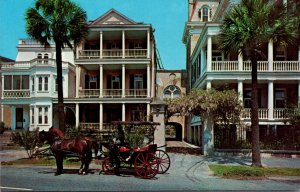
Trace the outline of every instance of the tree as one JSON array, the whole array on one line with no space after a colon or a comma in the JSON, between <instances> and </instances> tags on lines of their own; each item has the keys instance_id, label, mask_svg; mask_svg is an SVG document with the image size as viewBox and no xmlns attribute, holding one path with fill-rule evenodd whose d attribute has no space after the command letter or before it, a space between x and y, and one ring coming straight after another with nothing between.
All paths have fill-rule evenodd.
<instances>
[{"instance_id":1,"label":"tree","mask_svg":"<svg viewBox=\"0 0 300 192\"><path fill-rule=\"evenodd\" d=\"M251 61L252 65L252 70L251 75L252 79L251 116L252 142L252 166L262 166L261 161L259 142L259 123L258 116L257 73L257 63L258 59L263 58L262 50L264 45L270 41L285 46L294 42L297 37L297 19L292 14L288 14L286 6L260 0L241 0L240 4L233 6L231 10L225 15L223 24L221 28L220 42L222 50L226 53L233 52L241 54Z\"/></svg>"},{"instance_id":2,"label":"tree","mask_svg":"<svg viewBox=\"0 0 300 192\"><path fill-rule=\"evenodd\" d=\"M51 41L54 41L56 50L56 64L57 70L58 92L58 102L59 124L59 128L64 131L65 129L65 118L64 109L63 94L62 71L62 49L66 46L72 48L77 46L87 34L88 31L87 26L87 19L86 12L81 8L77 5L69 0L36 0L35 7L27 9L26 14L26 31L28 35L39 42L46 47L49 47Z\"/></svg>"}]
</instances>

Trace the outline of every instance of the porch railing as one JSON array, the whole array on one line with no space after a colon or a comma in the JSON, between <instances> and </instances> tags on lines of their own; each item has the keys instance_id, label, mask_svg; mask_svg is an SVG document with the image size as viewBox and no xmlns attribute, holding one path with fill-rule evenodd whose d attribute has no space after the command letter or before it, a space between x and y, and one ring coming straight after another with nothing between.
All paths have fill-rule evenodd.
<instances>
[{"instance_id":1,"label":"porch railing","mask_svg":"<svg viewBox=\"0 0 300 192\"><path fill-rule=\"evenodd\" d=\"M139 97L147 97L147 89L126 89L125 93L126 97L134 97L132 98Z\"/></svg>"},{"instance_id":2,"label":"porch railing","mask_svg":"<svg viewBox=\"0 0 300 192\"><path fill-rule=\"evenodd\" d=\"M81 89L83 90L79 90L79 97L99 97L100 95L100 90L98 89Z\"/></svg>"},{"instance_id":3,"label":"porch railing","mask_svg":"<svg viewBox=\"0 0 300 192\"><path fill-rule=\"evenodd\" d=\"M29 68L38 65L38 66L45 65L52 66L56 66L56 60L54 59L50 59L50 58L48 59L35 59L28 61L20 61L14 62L7 64L3 64L2 67L3 69L10 68L8 69L15 68ZM63 67L67 67L69 64L68 62L64 62L63 60L62 65Z\"/></svg>"},{"instance_id":4,"label":"porch railing","mask_svg":"<svg viewBox=\"0 0 300 192\"><path fill-rule=\"evenodd\" d=\"M103 97L121 97L122 95L122 89L103 89Z\"/></svg>"},{"instance_id":5,"label":"porch railing","mask_svg":"<svg viewBox=\"0 0 300 192\"><path fill-rule=\"evenodd\" d=\"M275 61L273 62L274 66L273 70L276 71L300 71L300 61Z\"/></svg>"},{"instance_id":6,"label":"porch railing","mask_svg":"<svg viewBox=\"0 0 300 192\"><path fill-rule=\"evenodd\" d=\"M77 56L81 59L93 59L100 58L100 50L79 50L79 56Z\"/></svg>"},{"instance_id":7,"label":"porch railing","mask_svg":"<svg viewBox=\"0 0 300 192\"><path fill-rule=\"evenodd\" d=\"M106 49L104 50L103 51L103 58L122 58L122 49Z\"/></svg>"},{"instance_id":8,"label":"porch railing","mask_svg":"<svg viewBox=\"0 0 300 192\"><path fill-rule=\"evenodd\" d=\"M258 109L258 115L259 119L267 119L268 117L268 111L270 110L266 109ZM243 118L247 119L251 119L251 110L250 108L246 108L245 110L245 114L244 112Z\"/></svg>"},{"instance_id":9,"label":"porch railing","mask_svg":"<svg viewBox=\"0 0 300 192\"><path fill-rule=\"evenodd\" d=\"M128 58L143 58L147 57L147 49L126 49L125 52L125 57Z\"/></svg>"},{"instance_id":10,"label":"porch railing","mask_svg":"<svg viewBox=\"0 0 300 192\"><path fill-rule=\"evenodd\" d=\"M80 130L88 130L99 131L100 129L100 124L98 123L82 123L78 124L80 125Z\"/></svg>"},{"instance_id":11,"label":"porch railing","mask_svg":"<svg viewBox=\"0 0 300 192\"><path fill-rule=\"evenodd\" d=\"M212 64L212 70L215 71L238 71L238 61L213 61Z\"/></svg>"},{"instance_id":12,"label":"porch railing","mask_svg":"<svg viewBox=\"0 0 300 192\"><path fill-rule=\"evenodd\" d=\"M274 109L274 111L273 115L275 119L282 119L286 118L286 115L289 114L295 113L295 109Z\"/></svg>"},{"instance_id":13,"label":"porch railing","mask_svg":"<svg viewBox=\"0 0 300 192\"><path fill-rule=\"evenodd\" d=\"M26 90L3 90L3 97L6 98L29 98L30 96L30 90L28 89L24 89Z\"/></svg>"}]
</instances>

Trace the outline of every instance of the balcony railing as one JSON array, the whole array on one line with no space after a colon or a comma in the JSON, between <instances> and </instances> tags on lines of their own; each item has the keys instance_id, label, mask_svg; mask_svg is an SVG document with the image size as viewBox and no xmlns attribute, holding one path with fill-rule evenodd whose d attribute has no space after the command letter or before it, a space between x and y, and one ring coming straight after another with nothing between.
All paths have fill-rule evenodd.
<instances>
[{"instance_id":1,"label":"balcony railing","mask_svg":"<svg viewBox=\"0 0 300 192\"><path fill-rule=\"evenodd\" d=\"M121 97L122 95L122 89L103 89L103 97Z\"/></svg>"},{"instance_id":2,"label":"balcony railing","mask_svg":"<svg viewBox=\"0 0 300 192\"><path fill-rule=\"evenodd\" d=\"M295 110L293 109L274 109L274 111L273 115L274 119L282 119L286 118L286 114L290 114L295 113Z\"/></svg>"},{"instance_id":3,"label":"balcony railing","mask_svg":"<svg viewBox=\"0 0 300 192\"><path fill-rule=\"evenodd\" d=\"M8 64L4 64L2 65L2 69L22 68L30 68L30 67L43 65L43 66L47 65L48 66L56 66L56 60L54 59L32 59L34 60L26 61L21 61L13 62ZM63 67L67 67L67 66L71 67L68 62L64 62L64 60L62 63Z\"/></svg>"},{"instance_id":4,"label":"balcony railing","mask_svg":"<svg viewBox=\"0 0 300 192\"><path fill-rule=\"evenodd\" d=\"M126 89L126 92L125 93L126 97L130 97L134 98L141 97L147 97L147 89Z\"/></svg>"},{"instance_id":5,"label":"balcony railing","mask_svg":"<svg viewBox=\"0 0 300 192\"><path fill-rule=\"evenodd\" d=\"M83 98L88 97L88 98L93 97L99 97L100 95L100 90L98 89L81 89L83 90L79 90L79 97Z\"/></svg>"},{"instance_id":6,"label":"balcony railing","mask_svg":"<svg viewBox=\"0 0 300 192\"><path fill-rule=\"evenodd\" d=\"M124 57L127 58L146 58L147 56L147 49L125 49L125 53ZM81 59L100 59L100 50L79 50L78 53L78 58ZM122 58L123 56L123 50L121 49L104 49L102 52L102 58L106 59L115 58Z\"/></svg>"},{"instance_id":7,"label":"balcony railing","mask_svg":"<svg viewBox=\"0 0 300 192\"><path fill-rule=\"evenodd\" d=\"M258 115L259 119L267 119L268 117L268 109L259 109L258 111ZM243 118L247 119L251 119L251 109L247 108L246 107L245 112Z\"/></svg>"},{"instance_id":8,"label":"balcony railing","mask_svg":"<svg viewBox=\"0 0 300 192\"><path fill-rule=\"evenodd\" d=\"M30 96L30 90L28 89L24 89L26 90L3 90L3 98L29 98Z\"/></svg>"},{"instance_id":9,"label":"balcony railing","mask_svg":"<svg viewBox=\"0 0 300 192\"><path fill-rule=\"evenodd\" d=\"M300 61L273 61L273 71L286 72L299 72L300 70ZM211 71L239 71L239 65L238 61L212 61ZM258 61L257 66L258 64L257 69L259 71L269 71L269 62L267 61ZM252 65L251 61L243 61L242 71L251 71L252 69Z\"/></svg>"},{"instance_id":10,"label":"balcony railing","mask_svg":"<svg viewBox=\"0 0 300 192\"><path fill-rule=\"evenodd\" d=\"M128 58L143 58L147 57L147 49L126 49L125 52L125 57Z\"/></svg>"}]
</instances>

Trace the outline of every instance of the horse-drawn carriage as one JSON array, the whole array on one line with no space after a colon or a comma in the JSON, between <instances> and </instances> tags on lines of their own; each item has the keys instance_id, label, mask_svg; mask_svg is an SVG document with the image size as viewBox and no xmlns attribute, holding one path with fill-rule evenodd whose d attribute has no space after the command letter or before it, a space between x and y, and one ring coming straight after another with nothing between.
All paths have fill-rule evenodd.
<instances>
[{"instance_id":1,"label":"horse-drawn carriage","mask_svg":"<svg viewBox=\"0 0 300 192\"><path fill-rule=\"evenodd\" d=\"M84 140L90 147L87 153L81 154L77 151L67 149L63 149L63 153L68 153L79 154L79 156L82 161L81 172L86 172L91 159L91 148L93 147L95 150L100 149L100 155L95 154L95 160L96 164L102 164L102 172L106 174L114 174L114 159L119 161L121 168L133 168L136 176L147 179L152 178L159 173L161 174L167 172L170 166L170 159L168 154L165 151L158 149L163 146L158 147L154 142L154 132L158 123L148 122L125 122L119 121L117 122L113 122L111 128L101 130L89 129L81 130L81 135L75 139ZM112 142L117 129L117 127L121 127L125 131L126 145L116 145ZM58 172L60 174L62 170L62 163L61 157L57 158L57 154L54 154L56 160ZM112 144L117 148L114 158L112 156L111 149ZM56 135L61 139L65 136L59 133ZM58 146L60 149L62 146ZM52 149L51 151L56 151ZM53 148L53 145L50 146Z\"/></svg>"}]
</instances>

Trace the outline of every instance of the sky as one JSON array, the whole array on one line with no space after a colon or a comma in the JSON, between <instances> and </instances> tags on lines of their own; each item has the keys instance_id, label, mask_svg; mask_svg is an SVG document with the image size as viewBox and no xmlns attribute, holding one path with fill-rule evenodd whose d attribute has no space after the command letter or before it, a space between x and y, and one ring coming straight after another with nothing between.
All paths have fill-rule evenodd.
<instances>
[{"instance_id":1,"label":"sky","mask_svg":"<svg viewBox=\"0 0 300 192\"><path fill-rule=\"evenodd\" d=\"M179 70L185 68L186 57L185 50L185 46L182 42L182 38L184 26L187 19L187 0L105 0L73 0L87 12L88 20L94 20L113 8L129 18L137 22L143 22L147 24L151 24L155 30L156 45L159 51L162 62L165 69L175 69ZM16 60L18 40L22 38L28 38L25 29L25 12L27 8L34 6L34 0L0 0L0 56L1 56Z\"/></svg>"}]
</instances>

